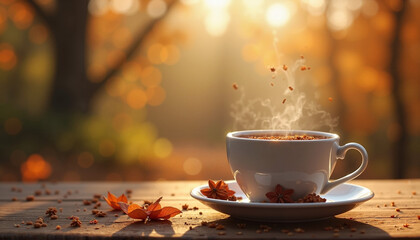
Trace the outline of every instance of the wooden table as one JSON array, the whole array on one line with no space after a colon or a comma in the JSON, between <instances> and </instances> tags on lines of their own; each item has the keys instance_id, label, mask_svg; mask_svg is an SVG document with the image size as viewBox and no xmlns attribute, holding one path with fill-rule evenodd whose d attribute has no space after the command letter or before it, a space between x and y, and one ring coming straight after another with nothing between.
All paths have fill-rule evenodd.
<instances>
[{"instance_id":1,"label":"wooden table","mask_svg":"<svg viewBox=\"0 0 420 240\"><path fill-rule=\"evenodd\" d=\"M374 198L349 212L342 214L330 219L316 222L286 224L280 223L276 224L270 223L264 224L234 219L226 215L210 209L189 196L189 192L194 187L206 183L206 181L186 181L123 183L102 182L29 184L15 183L0 183L0 239L109 239L170 238L197 239L265 239L388 239L392 238L399 239L413 238L420 240L420 179L411 180L360 180L352 182L369 188L375 192ZM117 211L112 211L104 201L99 209L107 212L107 216L97 219L99 223L95 225L88 222L94 218L92 214L93 205L84 205L83 200L92 198L94 194L105 194L108 190L116 194L121 194L128 189L132 190L131 201L140 202L144 200L154 200L163 195L162 206L175 206L180 209L182 205L188 204L190 208L198 207L198 210L188 210L168 221L153 221L145 223L133 220ZM48 207L62 208L62 212L58 212L59 217L56 221L45 217L45 212ZM38 217L44 217L47 227L35 228L31 225L21 224L30 221L35 222ZM71 220L66 218L73 215L78 216L82 222L82 227L70 227ZM201 225L202 221L224 225L225 230L219 230ZM39 196L35 196L35 201L26 201L26 195L32 195L38 188L43 193ZM12 191L12 188L20 188L22 192ZM295 232L297 228L304 229L301 233ZM61 230L56 230L57 225L62 226ZM45 194L46 189L51 195ZM56 196L55 190L60 191ZM63 200L59 204L58 199Z\"/></svg>"}]
</instances>

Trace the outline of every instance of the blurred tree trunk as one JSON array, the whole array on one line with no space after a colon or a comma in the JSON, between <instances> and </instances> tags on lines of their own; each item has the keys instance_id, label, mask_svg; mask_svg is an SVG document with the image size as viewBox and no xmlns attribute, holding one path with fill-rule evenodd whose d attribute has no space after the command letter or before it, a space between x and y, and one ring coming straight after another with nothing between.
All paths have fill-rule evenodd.
<instances>
[{"instance_id":1,"label":"blurred tree trunk","mask_svg":"<svg viewBox=\"0 0 420 240\"><path fill-rule=\"evenodd\" d=\"M51 13L46 12L35 0L27 0L27 2L44 22L49 29L53 38L55 61L55 74L50 92L49 106L49 110L55 112L62 112L86 114L90 114L92 101L96 94L105 84L110 79L117 74L126 61L132 57L140 47L148 34L152 31L155 25L169 14L170 10L176 1L171 1L165 14L160 17L150 20L145 27L136 34L132 44L126 49L126 58L120 60L108 71L102 79L97 79L93 82L88 80L87 73L87 49L86 42L88 17L89 19L88 6L89 0L62 0L56 1L55 11Z\"/></svg>"},{"instance_id":2,"label":"blurred tree trunk","mask_svg":"<svg viewBox=\"0 0 420 240\"><path fill-rule=\"evenodd\" d=\"M391 51L391 59L389 69L392 79L393 86L391 96L394 102L395 114L398 130L393 143L393 174L394 178L403 178L405 175L405 171L407 160L406 147L407 149L408 132L406 120L405 109L401 88L403 83L399 73L400 62L402 51L402 43L401 38L404 16L407 9L407 1L401 1L401 8L397 11L394 12L395 20L395 27L390 47Z\"/></svg>"},{"instance_id":3,"label":"blurred tree trunk","mask_svg":"<svg viewBox=\"0 0 420 240\"><path fill-rule=\"evenodd\" d=\"M90 89L91 85L86 76L86 29L88 17L88 0L78 0L76 1L56 1L56 15L52 30L54 39L55 59L55 75L51 90L50 101L50 109L55 112L71 112L76 111L84 113L88 112L91 95Z\"/></svg>"}]
</instances>

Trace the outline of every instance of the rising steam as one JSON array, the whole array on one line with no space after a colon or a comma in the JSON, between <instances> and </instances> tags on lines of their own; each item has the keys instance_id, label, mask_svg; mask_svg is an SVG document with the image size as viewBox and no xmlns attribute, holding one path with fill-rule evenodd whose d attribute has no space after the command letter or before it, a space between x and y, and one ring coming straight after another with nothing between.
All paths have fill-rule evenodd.
<instances>
[{"instance_id":1,"label":"rising steam","mask_svg":"<svg viewBox=\"0 0 420 240\"><path fill-rule=\"evenodd\" d=\"M244 87L239 88L241 95L240 99L233 104L231 114L234 119L234 130L250 130L257 129L280 130L312 130L333 131L338 123L338 117L334 118L327 112L321 109L320 105L315 103L313 100L309 100L303 92L296 88L291 91L286 86L283 95L287 102L275 101L269 98L265 99L260 98L256 99L246 99ZM281 66L276 68L277 77L282 77L288 86L296 86L295 78L295 74L305 63L305 59L299 59L290 67L285 72Z\"/></svg>"}]
</instances>

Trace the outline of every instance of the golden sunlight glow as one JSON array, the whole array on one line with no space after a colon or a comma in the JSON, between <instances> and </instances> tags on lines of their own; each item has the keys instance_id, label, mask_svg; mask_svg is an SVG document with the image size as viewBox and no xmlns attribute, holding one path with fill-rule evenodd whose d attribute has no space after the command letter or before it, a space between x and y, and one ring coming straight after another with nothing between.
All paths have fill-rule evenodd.
<instances>
[{"instance_id":1,"label":"golden sunlight glow","mask_svg":"<svg viewBox=\"0 0 420 240\"><path fill-rule=\"evenodd\" d=\"M214 37L220 36L224 34L227 28L230 21L230 17L229 13L225 10L220 10L218 11L213 11L209 12L205 18L205 23L204 21L206 31L212 36L216 36Z\"/></svg>"},{"instance_id":2,"label":"golden sunlight glow","mask_svg":"<svg viewBox=\"0 0 420 240\"><path fill-rule=\"evenodd\" d=\"M173 148L172 144L168 139L164 138L159 138L154 142L153 149L155 155L159 158L165 158L169 156L172 152Z\"/></svg>"},{"instance_id":3,"label":"golden sunlight glow","mask_svg":"<svg viewBox=\"0 0 420 240\"><path fill-rule=\"evenodd\" d=\"M229 0L205 0L205 5L210 9L220 9L227 8L229 5L231 1Z\"/></svg>"},{"instance_id":4,"label":"golden sunlight glow","mask_svg":"<svg viewBox=\"0 0 420 240\"><path fill-rule=\"evenodd\" d=\"M160 17L165 13L167 9L167 5L165 1L161 0L152 0L148 3L147 8L147 13L148 13L150 17L156 18Z\"/></svg>"},{"instance_id":5,"label":"golden sunlight glow","mask_svg":"<svg viewBox=\"0 0 420 240\"><path fill-rule=\"evenodd\" d=\"M130 15L135 13L138 11L140 3L140 1L136 0L111 0L110 2L110 6L113 11L117 12L117 13Z\"/></svg>"},{"instance_id":6,"label":"golden sunlight glow","mask_svg":"<svg viewBox=\"0 0 420 240\"><path fill-rule=\"evenodd\" d=\"M97 16L105 14L108 10L108 1L106 0L92 0L89 2L88 9L89 13L90 13Z\"/></svg>"},{"instance_id":7,"label":"golden sunlight glow","mask_svg":"<svg viewBox=\"0 0 420 240\"><path fill-rule=\"evenodd\" d=\"M319 16L323 14L324 14L326 7L326 1L324 0L302 0L302 2L306 4L307 11L312 15L315 16Z\"/></svg>"},{"instance_id":8,"label":"golden sunlight glow","mask_svg":"<svg viewBox=\"0 0 420 240\"><path fill-rule=\"evenodd\" d=\"M352 24L353 20L353 16L349 10L343 9L334 9L336 10L329 11L327 15L328 25L332 30L338 31L343 30L347 28Z\"/></svg>"},{"instance_id":9,"label":"golden sunlight glow","mask_svg":"<svg viewBox=\"0 0 420 240\"><path fill-rule=\"evenodd\" d=\"M289 8L285 5L281 3L275 3L270 6L267 10L266 15L266 20L269 25L273 27L279 27L284 25L289 21L291 17L291 13Z\"/></svg>"},{"instance_id":10,"label":"golden sunlight glow","mask_svg":"<svg viewBox=\"0 0 420 240\"><path fill-rule=\"evenodd\" d=\"M200 173L202 169L202 165L201 160L200 160L196 158L189 158L184 161L183 166L184 172L189 175L196 175Z\"/></svg>"},{"instance_id":11,"label":"golden sunlight glow","mask_svg":"<svg viewBox=\"0 0 420 240\"><path fill-rule=\"evenodd\" d=\"M186 5L193 5L199 3L200 0L181 0L182 3Z\"/></svg>"}]
</instances>

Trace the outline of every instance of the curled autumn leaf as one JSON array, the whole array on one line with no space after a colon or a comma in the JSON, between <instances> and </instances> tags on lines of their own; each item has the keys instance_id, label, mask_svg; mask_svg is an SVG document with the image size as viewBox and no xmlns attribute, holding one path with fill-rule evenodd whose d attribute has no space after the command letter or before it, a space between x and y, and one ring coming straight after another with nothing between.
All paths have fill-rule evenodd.
<instances>
[{"instance_id":1,"label":"curled autumn leaf","mask_svg":"<svg viewBox=\"0 0 420 240\"><path fill-rule=\"evenodd\" d=\"M118 203L122 211L126 213L130 217L136 219L141 219L146 222L150 220L166 220L179 214L182 213L179 209L172 207L161 207L160 202L162 198L161 197L153 203L149 205L146 209L138 204L129 204L122 202Z\"/></svg>"},{"instance_id":2,"label":"curled autumn leaf","mask_svg":"<svg viewBox=\"0 0 420 240\"><path fill-rule=\"evenodd\" d=\"M209 183L209 188L201 189L201 193L209 198L219 199L226 200L235 194L235 192L229 189L228 185L222 180L220 180L215 183L214 181L210 180L209 179L208 185Z\"/></svg>"},{"instance_id":3,"label":"curled autumn leaf","mask_svg":"<svg viewBox=\"0 0 420 240\"><path fill-rule=\"evenodd\" d=\"M108 198L104 197L103 197L106 202L114 209L117 210L121 210L119 203L119 202L128 203L128 201L125 195L123 194L117 198L116 196L109 192L108 193Z\"/></svg>"}]
</instances>

